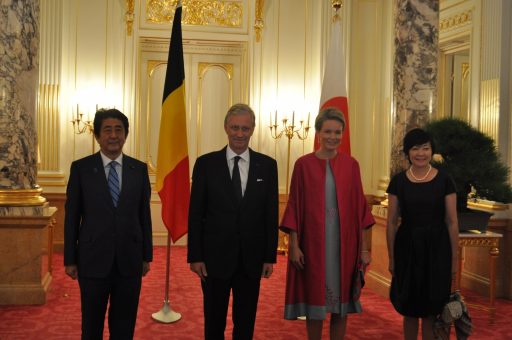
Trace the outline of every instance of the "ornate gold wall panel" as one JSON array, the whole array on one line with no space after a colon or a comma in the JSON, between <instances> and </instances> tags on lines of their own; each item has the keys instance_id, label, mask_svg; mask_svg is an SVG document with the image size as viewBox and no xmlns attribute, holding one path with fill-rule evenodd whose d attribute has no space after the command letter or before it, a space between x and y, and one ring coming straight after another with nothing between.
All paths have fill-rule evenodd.
<instances>
[{"instance_id":1,"label":"ornate gold wall panel","mask_svg":"<svg viewBox=\"0 0 512 340\"><path fill-rule=\"evenodd\" d=\"M182 23L189 25L210 26L210 25L226 27L234 27L238 28L242 26L243 16L243 5L242 1L199 0L183 0L183 12ZM177 0L146 0L146 13L145 20L150 23L167 24L173 20Z\"/></svg>"},{"instance_id":2,"label":"ornate gold wall panel","mask_svg":"<svg viewBox=\"0 0 512 340\"><path fill-rule=\"evenodd\" d=\"M256 35L256 42L260 42L261 40L261 32L264 26L264 22L263 18L264 12L264 0L256 0L255 9L255 20L254 27Z\"/></svg>"},{"instance_id":3,"label":"ornate gold wall panel","mask_svg":"<svg viewBox=\"0 0 512 340\"><path fill-rule=\"evenodd\" d=\"M125 15L127 34L129 36L131 36L133 28L134 14L134 1L136 0L126 0L126 7L127 7Z\"/></svg>"},{"instance_id":4,"label":"ornate gold wall panel","mask_svg":"<svg viewBox=\"0 0 512 340\"><path fill-rule=\"evenodd\" d=\"M198 155L225 144L226 138L223 129L223 119L229 105L236 101L246 101L247 75L247 48L245 42L229 42L184 40L185 84L187 124L187 130L189 146L189 156L192 167ZM148 163L152 177L156 171L156 156L158 152L158 142L163 89L167 64L168 40L146 38L139 41L140 58L138 82L136 86L137 96L137 110L138 114L134 128L141 132L135 143L136 147L140 152L140 158Z\"/></svg>"},{"instance_id":5,"label":"ornate gold wall panel","mask_svg":"<svg viewBox=\"0 0 512 340\"><path fill-rule=\"evenodd\" d=\"M185 39L183 43L185 75L185 100L189 157L189 164L191 171L198 155L225 145L227 140L223 128L223 120L229 104L233 102L248 102L247 90L248 86L247 43L241 42L195 40ZM157 166L158 143L163 89L165 81L169 43L169 39L141 38L137 43L139 52L137 70L135 118L132 131L140 131L134 142L134 151L140 159L148 163L150 170L150 180L154 185ZM165 245L167 240L167 231L162 222L156 219L153 225L153 237L155 245ZM154 192L152 200L152 210L159 211L161 207L159 198Z\"/></svg>"}]
</instances>

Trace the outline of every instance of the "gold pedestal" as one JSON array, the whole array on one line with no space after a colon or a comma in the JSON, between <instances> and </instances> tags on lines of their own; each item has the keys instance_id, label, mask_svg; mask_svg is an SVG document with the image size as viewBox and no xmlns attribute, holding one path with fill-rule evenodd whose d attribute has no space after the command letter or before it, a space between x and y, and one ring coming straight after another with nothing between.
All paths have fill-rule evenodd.
<instances>
[{"instance_id":1,"label":"gold pedestal","mask_svg":"<svg viewBox=\"0 0 512 340\"><path fill-rule=\"evenodd\" d=\"M52 279L51 273L52 247L52 236L55 208L48 207L40 216L0 216L0 305L37 304L44 304L46 300L46 294Z\"/></svg>"}]
</instances>

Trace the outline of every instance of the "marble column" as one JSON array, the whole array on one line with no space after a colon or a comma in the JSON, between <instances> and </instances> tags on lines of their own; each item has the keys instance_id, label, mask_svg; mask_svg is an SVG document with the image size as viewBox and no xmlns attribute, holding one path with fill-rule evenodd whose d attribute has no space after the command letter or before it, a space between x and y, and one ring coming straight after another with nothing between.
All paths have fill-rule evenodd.
<instances>
[{"instance_id":1,"label":"marble column","mask_svg":"<svg viewBox=\"0 0 512 340\"><path fill-rule=\"evenodd\" d=\"M37 91L38 87L39 17L39 0L5 0L0 2L0 156L0 216L16 214L23 214L42 213L40 209L26 208L44 205L45 199L40 196L41 190L36 184L37 170L37 140L35 126ZM18 209L12 207L24 207Z\"/></svg>"},{"instance_id":2,"label":"marble column","mask_svg":"<svg viewBox=\"0 0 512 340\"><path fill-rule=\"evenodd\" d=\"M438 61L439 15L439 0L395 0L395 16L394 20L395 42L394 81L393 87L394 117L392 137L391 166L391 176L398 172L408 165L402 151L402 140L407 131L417 127L421 127L427 122L437 109L437 83Z\"/></svg>"},{"instance_id":3,"label":"marble column","mask_svg":"<svg viewBox=\"0 0 512 340\"><path fill-rule=\"evenodd\" d=\"M0 7L0 305L9 304L45 304L47 291L52 279L51 271L54 216L56 209L50 207L47 201L40 195L42 191L37 184L37 142L35 122L39 69L39 20L40 0L0 0Z\"/></svg>"}]
</instances>

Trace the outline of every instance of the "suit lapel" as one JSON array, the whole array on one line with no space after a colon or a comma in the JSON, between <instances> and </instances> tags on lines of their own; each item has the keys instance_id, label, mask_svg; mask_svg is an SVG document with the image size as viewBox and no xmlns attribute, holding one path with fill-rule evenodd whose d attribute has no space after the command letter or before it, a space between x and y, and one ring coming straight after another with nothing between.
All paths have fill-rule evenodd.
<instances>
[{"instance_id":1,"label":"suit lapel","mask_svg":"<svg viewBox=\"0 0 512 340\"><path fill-rule=\"evenodd\" d=\"M242 205L245 205L253 191L255 190L255 184L256 184L259 171L259 167L260 165L257 156L253 150L249 149L250 155L249 170L246 188L242 201Z\"/></svg>"},{"instance_id":2,"label":"suit lapel","mask_svg":"<svg viewBox=\"0 0 512 340\"><path fill-rule=\"evenodd\" d=\"M134 176L135 166L130 158L124 155L123 154L122 169L122 177L121 190L117 207L119 208L127 198L128 193L130 192L130 188L133 184L133 180L137 177Z\"/></svg>"}]
</instances>

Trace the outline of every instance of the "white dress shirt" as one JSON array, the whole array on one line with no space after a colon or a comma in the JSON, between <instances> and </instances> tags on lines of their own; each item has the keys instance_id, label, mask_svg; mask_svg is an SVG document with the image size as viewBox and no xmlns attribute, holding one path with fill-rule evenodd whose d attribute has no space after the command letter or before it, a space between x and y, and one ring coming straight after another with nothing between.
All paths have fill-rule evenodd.
<instances>
[{"instance_id":1,"label":"white dress shirt","mask_svg":"<svg viewBox=\"0 0 512 340\"><path fill-rule=\"evenodd\" d=\"M236 156L240 156L241 158L238 163L242 188L242 197L245 193L247 184L249 169L250 157L250 153L248 148L243 153L239 155L235 153L228 145L226 153L227 161L231 177L233 172L234 163L234 159Z\"/></svg>"},{"instance_id":2,"label":"white dress shirt","mask_svg":"<svg viewBox=\"0 0 512 340\"><path fill-rule=\"evenodd\" d=\"M118 164L115 166L119 181L119 192L121 192L122 184L122 164L123 154L121 153L115 160ZM111 168L110 166L110 162L114 160L109 158L100 151L100 153L102 160L106 177L108 179L109 172Z\"/></svg>"}]
</instances>

